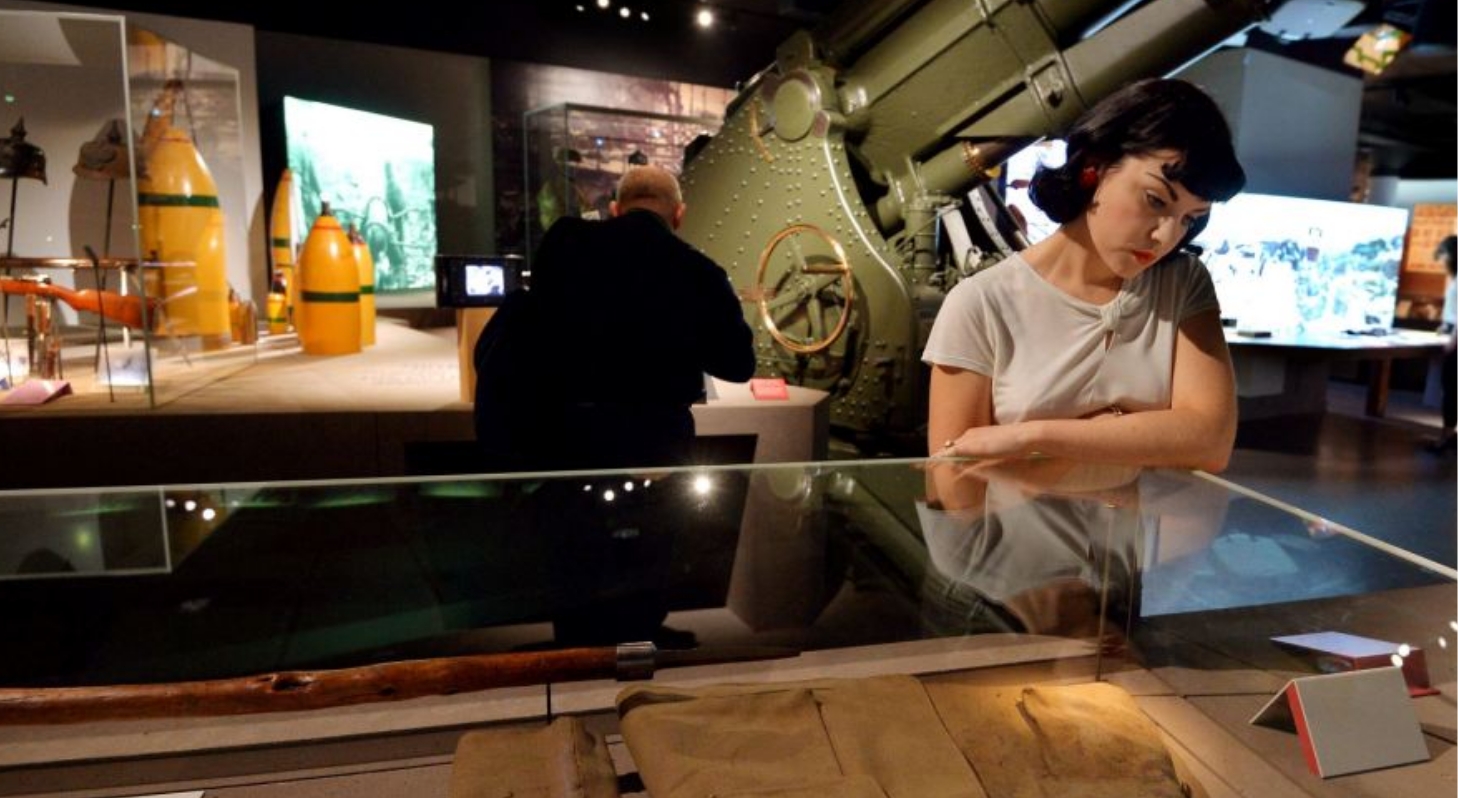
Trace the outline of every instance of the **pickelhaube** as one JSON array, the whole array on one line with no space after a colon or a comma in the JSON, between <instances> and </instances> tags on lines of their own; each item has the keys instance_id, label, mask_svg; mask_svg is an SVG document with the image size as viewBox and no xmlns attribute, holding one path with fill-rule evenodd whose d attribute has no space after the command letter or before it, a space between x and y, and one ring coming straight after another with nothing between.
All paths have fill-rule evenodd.
<instances>
[{"instance_id":1,"label":"pickelhaube","mask_svg":"<svg viewBox=\"0 0 1458 798\"><path fill-rule=\"evenodd\" d=\"M73 172L80 177L95 179L128 179L132 173L128 146L121 128L121 120L112 118L103 128L93 140L83 143L79 151L77 163L73 167Z\"/></svg>"},{"instance_id":2,"label":"pickelhaube","mask_svg":"<svg viewBox=\"0 0 1458 798\"><path fill-rule=\"evenodd\" d=\"M44 152L38 147L25 141L26 134L23 116L12 129L10 137L0 142L0 177L15 178L31 178L46 183L46 161Z\"/></svg>"}]
</instances>

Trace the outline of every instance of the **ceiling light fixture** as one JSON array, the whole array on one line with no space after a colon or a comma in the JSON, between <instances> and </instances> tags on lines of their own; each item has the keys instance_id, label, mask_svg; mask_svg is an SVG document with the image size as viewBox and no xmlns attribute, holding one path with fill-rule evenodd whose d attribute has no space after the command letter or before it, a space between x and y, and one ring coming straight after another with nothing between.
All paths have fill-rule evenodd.
<instances>
[{"instance_id":1,"label":"ceiling light fixture","mask_svg":"<svg viewBox=\"0 0 1458 798\"><path fill-rule=\"evenodd\" d=\"M650 14L646 11L641 12L641 17L642 21L646 22L650 20Z\"/></svg>"},{"instance_id":2,"label":"ceiling light fixture","mask_svg":"<svg viewBox=\"0 0 1458 798\"><path fill-rule=\"evenodd\" d=\"M610 0L597 0L597 8L605 10L609 8L611 3Z\"/></svg>"},{"instance_id":3,"label":"ceiling light fixture","mask_svg":"<svg viewBox=\"0 0 1458 798\"><path fill-rule=\"evenodd\" d=\"M709 9L703 8L696 13L695 20L698 27L705 29L711 28L715 21L714 13Z\"/></svg>"},{"instance_id":4,"label":"ceiling light fixture","mask_svg":"<svg viewBox=\"0 0 1458 798\"><path fill-rule=\"evenodd\" d=\"M626 19L631 16L631 10L626 6L622 6L619 10L619 17Z\"/></svg>"}]
</instances>

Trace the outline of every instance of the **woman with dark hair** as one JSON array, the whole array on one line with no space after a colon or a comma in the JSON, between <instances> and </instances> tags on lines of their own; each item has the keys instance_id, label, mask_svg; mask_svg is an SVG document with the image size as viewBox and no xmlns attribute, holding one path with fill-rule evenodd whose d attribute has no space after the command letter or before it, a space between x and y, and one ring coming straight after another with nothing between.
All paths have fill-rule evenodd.
<instances>
[{"instance_id":1,"label":"woman with dark hair","mask_svg":"<svg viewBox=\"0 0 1458 798\"><path fill-rule=\"evenodd\" d=\"M1124 87L1085 113L1068 134L1065 166L1040 169L1032 181L1030 196L1060 227L1048 238L955 286L939 312L922 358L932 366L928 439L933 454L999 458L1037 453L1101 462L1224 470L1233 446L1236 421L1234 381L1213 284L1203 264L1184 248L1204 227L1212 203L1228 200L1244 187L1245 175L1234 154L1229 127L1215 103L1199 88L1180 80L1145 80Z\"/></svg>"}]
</instances>

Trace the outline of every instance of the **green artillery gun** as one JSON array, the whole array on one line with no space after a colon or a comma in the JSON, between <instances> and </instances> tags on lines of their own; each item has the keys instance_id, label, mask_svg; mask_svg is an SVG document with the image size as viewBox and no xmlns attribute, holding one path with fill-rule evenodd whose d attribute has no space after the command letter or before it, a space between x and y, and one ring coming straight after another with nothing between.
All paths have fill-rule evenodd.
<instances>
[{"instance_id":1,"label":"green artillery gun","mask_svg":"<svg viewBox=\"0 0 1458 798\"><path fill-rule=\"evenodd\" d=\"M760 373L831 393L831 423L840 433L918 448L925 421L927 370L919 359L930 325L946 293L958 280L1022 247L1020 234L989 182L1007 157L1041 137L1058 135L1092 104L1128 81L1170 73L1261 18L1264 0L1153 0L1126 14L1124 0L885 0L849 3L813 33L800 32L781 44L773 64L750 80L730 106L721 132L691 152L682 176L689 213L681 233L726 268L755 331ZM954 253L944 241L951 225L962 227L972 245Z\"/></svg>"}]
</instances>

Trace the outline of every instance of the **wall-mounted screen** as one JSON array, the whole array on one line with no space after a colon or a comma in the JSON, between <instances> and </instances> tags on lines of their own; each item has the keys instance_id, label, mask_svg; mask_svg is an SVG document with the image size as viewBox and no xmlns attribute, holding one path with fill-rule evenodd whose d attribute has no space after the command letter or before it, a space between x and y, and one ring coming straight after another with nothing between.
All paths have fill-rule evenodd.
<instances>
[{"instance_id":1,"label":"wall-mounted screen","mask_svg":"<svg viewBox=\"0 0 1458 798\"><path fill-rule=\"evenodd\" d=\"M427 124L329 104L284 97L284 123L288 162L301 196L306 233L319 214L322 201L327 201L342 225L355 224L367 242L376 268L375 291L381 294L430 291L434 289L434 258L437 248L433 127Z\"/></svg>"},{"instance_id":2,"label":"wall-mounted screen","mask_svg":"<svg viewBox=\"0 0 1458 798\"><path fill-rule=\"evenodd\" d=\"M1398 281L1409 211L1390 207L1256 194L1240 194L1227 203L1215 205L1209 224L1195 243L1205 248L1203 259L1214 280L1224 315L1237 329L1278 333L1338 333L1391 328L1394 319Z\"/></svg>"}]
</instances>

